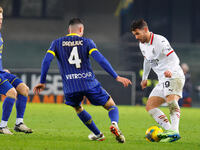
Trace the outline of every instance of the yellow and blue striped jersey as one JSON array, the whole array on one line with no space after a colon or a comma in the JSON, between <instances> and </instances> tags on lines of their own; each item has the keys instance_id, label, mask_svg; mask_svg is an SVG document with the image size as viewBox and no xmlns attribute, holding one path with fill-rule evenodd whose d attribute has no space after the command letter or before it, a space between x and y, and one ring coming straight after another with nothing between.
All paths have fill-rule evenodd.
<instances>
[{"instance_id":1,"label":"yellow and blue striped jersey","mask_svg":"<svg viewBox=\"0 0 200 150\"><path fill-rule=\"evenodd\" d=\"M90 54L95 51L98 51L95 43L90 39L83 37L81 37L77 34L67 34L69 35L65 36L53 41L50 47L47 51L47 54L52 54L50 55L56 56L61 76L62 76L63 86L64 93L72 93L76 92L85 91L94 87L100 84L95 78L90 62L89 57ZM41 79L41 84L42 82L44 83L43 79Z\"/></svg>"},{"instance_id":2,"label":"yellow and blue striped jersey","mask_svg":"<svg viewBox=\"0 0 200 150\"><path fill-rule=\"evenodd\" d=\"M0 34L0 71L4 70L3 69L2 62L2 58L3 44L3 39L1 35L1 32Z\"/></svg>"}]
</instances>

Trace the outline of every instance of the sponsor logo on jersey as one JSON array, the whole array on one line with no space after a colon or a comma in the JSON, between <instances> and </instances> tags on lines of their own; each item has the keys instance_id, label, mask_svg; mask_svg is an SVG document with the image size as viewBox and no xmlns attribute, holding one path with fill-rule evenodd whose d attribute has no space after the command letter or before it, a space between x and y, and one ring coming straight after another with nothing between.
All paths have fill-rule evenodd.
<instances>
[{"instance_id":1,"label":"sponsor logo on jersey","mask_svg":"<svg viewBox=\"0 0 200 150\"><path fill-rule=\"evenodd\" d=\"M74 74L70 74L66 75L66 79L68 80L73 79L78 79L85 78L92 77L92 72L88 72L86 73L82 73Z\"/></svg>"}]
</instances>

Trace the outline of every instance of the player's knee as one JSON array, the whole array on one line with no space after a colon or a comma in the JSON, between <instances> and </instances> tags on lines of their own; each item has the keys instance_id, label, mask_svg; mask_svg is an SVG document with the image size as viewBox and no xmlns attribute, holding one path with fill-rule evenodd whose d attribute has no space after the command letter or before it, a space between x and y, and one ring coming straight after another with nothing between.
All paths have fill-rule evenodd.
<instances>
[{"instance_id":1,"label":"player's knee","mask_svg":"<svg viewBox=\"0 0 200 150\"><path fill-rule=\"evenodd\" d=\"M147 112L152 109L152 107L149 102L148 100L145 108Z\"/></svg>"},{"instance_id":2,"label":"player's knee","mask_svg":"<svg viewBox=\"0 0 200 150\"><path fill-rule=\"evenodd\" d=\"M23 95L27 97L28 97L29 91L29 87L26 85L25 84L24 89Z\"/></svg>"},{"instance_id":3,"label":"player's knee","mask_svg":"<svg viewBox=\"0 0 200 150\"><path fill-rule=\"evenodd\" d=\"M175 94L171 94L173 95L168 95L166 98L166 102L169 103L170 103L170 101L176 100L177 102L180 98L180 96Z\"/></svg>"},{"instance_id":4,"label":"player's knee","mask_svg":"<svg viewBox=\"0 0 200 150\"><path fill-rule=\"evenodd\" d=\"M26 84L22 83L17 87L17 92L22 95L28 97L29 92L29 88Z\"/></svg>"},{"instance_id":5,"label":"player's knee","mask_svg":"<svg viewBox=\"0 0 200 150\"><path fill-rule=\"evenodd\" d=\"M157 107L147 103L146 107L145 107L147 112L151 110L152 109L157 108Z\"/></svg>"},{"instance_id":6,"label":"player's knee","mask_svg":"<svg viewBox=\"0 0 200 150\"><path fill-rule=\"evenodd\" d=\"M11 88L6 94L7 97L11 97L12 98L17 99L17 90L16 92L15 88Z\"/></svg>"},{"instance_id":7,"label":"player's knee","mask_svg":"<svg viewBox=\"0 0 200 150\"><path fill-rule=\"evenodd\" d=\"M148 111L152 109L157 108L166 101L162 98L160 97L155 96L157 97L154 96L152 97L151 97L147 100L146 109Z\"/></svg>"},{"instance_id":8,"label":"player's knee","mask_svg":"<svg viewBox=\"0 0 200 150\"><path fill-rule=\"evenodd\" d=\"M113 99L111 98L113 97L110 97L106 104L103 106L105 109L109 110L110 107L115 106L116 106L116 105Z\"/></svg>"},{"instance_id":9,"label":"player's knee","mask_svg":"<svg viewBox=\"0 0 200 150\"><path fill-rule=\"evenodd\" d=\"M152 109L154 108L150 107L152 106L146 105L146 107L145 107L147 112Z\"/></svg>"}]
</instances>

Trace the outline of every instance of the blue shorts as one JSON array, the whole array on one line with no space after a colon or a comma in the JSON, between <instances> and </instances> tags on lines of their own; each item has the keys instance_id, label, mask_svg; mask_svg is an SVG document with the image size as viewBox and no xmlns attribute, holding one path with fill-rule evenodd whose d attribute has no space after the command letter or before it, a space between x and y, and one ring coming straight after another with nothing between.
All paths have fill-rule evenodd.
<instances>
[{"instance_id":1,"label":"blue shorts","mask_svg":"<svg viewBox=\"0 0 200 150\"><path fill-rule=\"evenodd\" d=\"M13 88L13 87L15 88L21 83L23 82L14 75L3 71L0 71L0 94L4 94L5 95L9 89Z\"/></svg>"},{"instance_id":2,"label":"blue shorts","mask_svg":"<svg viewBox=\"0 0 200 150\"><path fill-rule=\"evenodd\" d=\"M65 100L66 98L65 104L75 107L76 106L80 106L84 96L86 96L91 103L91 104L95 105L99 105L104 106L108 100L109 100L110 96L106 91L107 90L103 89L100 85L98 86L93 88L87 91L74 93L70 94L65 94Z\"/></svg>"},{"instance_id":3,"label":"blue shorts","mask_svg":"<svg viewBox=\"0 0 200 150\"><path fill-rule=\"evenodd\" d=\"M5 95L9 89L10 91L10 89L14 87L9 83L9 81L2 76L0 74L0 94L4 94Z\"/></svg>"}]
</instances>

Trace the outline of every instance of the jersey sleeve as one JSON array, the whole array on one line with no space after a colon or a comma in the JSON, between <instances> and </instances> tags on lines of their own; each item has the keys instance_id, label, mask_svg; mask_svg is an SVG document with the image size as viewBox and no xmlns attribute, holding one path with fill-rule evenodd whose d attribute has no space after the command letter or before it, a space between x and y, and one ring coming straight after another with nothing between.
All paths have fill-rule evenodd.
<instances>
[{"instance_id":1,"label":"jersey sleeve","mask_svg":"<svg viewBox=\"0 0 200 150\"><path fill-rule=\"evenodd\" d=\"M175 53L167 39L163 37L160 42L160 46L162 51L160 52L163 54L167 57L166 62L164 63L168 64L166 68L166 70L168 70L172 72L173 72L175 71L173 67L170 66L172 66L179 65L180 61L176 54Z\"/></svg>"},{"instance_id":2,"label":"jersey sleeve","mask_svg":"<svg viewBox=\"0 0 200 150\"><path fill-rule=\"evenodd\" d=\"M44 83L46 82L46 78L51 62L53 59L55 55L56 47L56 43L54 40L51 44L50 48L48 49L46 54L42 62L41 69L41 74L40 83Z\"/></svg>"},{"instance_id":3,"label":"jersey sleeve","mask_svg":"<svg viewBox=\"0 0 200 150\"><path fill-rule=\"evenodd\" d=\"M161 50L161 54L162 52L165 56L169 56L171 53L175 52L174 51L171 46L167 39L163 37L160 41L159 43Z\"/></svg>"},{"instance_id":4,"label":"jersey sleeve","mask_svg":"<svg viewBox=\"0 0 200 150\"><path fill-rule=\"evenodd\" d=\"M53 55L54 57L56 54L56 41L53 41L51 44L50 48L47 50L47 53L49 53Z\"/></svg>"},{"instance_id":5,"label":"jersey sleeve","mask_svg":"<svg viewBox=\"0 0 200 150\"><path fill-rule=\"evenodd\" d=\"M151 65L150 64L144 56L143 69L143 73L142 80L147 80L151 69Z\"/></svg>"},{"instance_id":6,"label":"jersey sleeve","mask_svg":"<svg viewBox=\"0 0 200 150\"><path fill-rule=\"evenodd\" d=\"M50 66L52 59L53 61L54 56L50 53L46 53L46 54L42 62L41 68L41 72L40 83L46 83L46 77Z\"/></svg>"},{"instance_id":7,"label":"jersey sleeve","mask_svg":"<svg viewBox=\"0 0 200 150\"><path fill-rule=\"evenodd\" d=\"M91 52L97 51L98 51L98 50L96 46L96 45L93 40L89 39L88 40L88 54L91 55L93 53Z\"/></svg>"},{"instance_id":8,"label":"jersey sleeve","mask_svg":"<svg viewBox=\"0 0 200 150\"><path fill-rule=\"evenodd\" d=\"M116 79L118 75L112 67L111 65L105 57L98 51L93 51L91 55L94 59L94 60L98 62L101 67L107 72L115 79Z\"/></svg>"}]
</instances>

